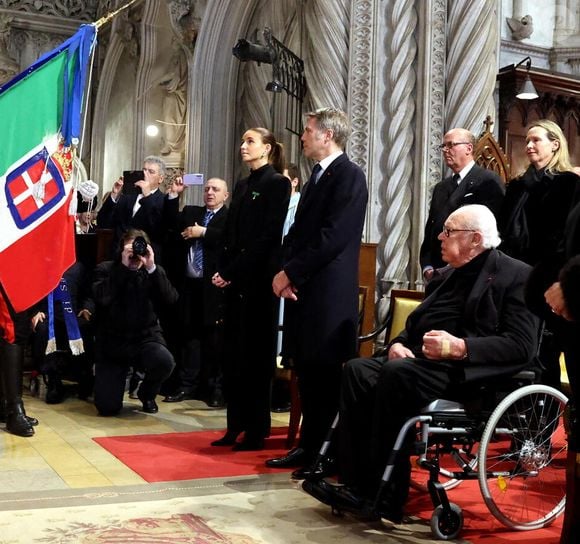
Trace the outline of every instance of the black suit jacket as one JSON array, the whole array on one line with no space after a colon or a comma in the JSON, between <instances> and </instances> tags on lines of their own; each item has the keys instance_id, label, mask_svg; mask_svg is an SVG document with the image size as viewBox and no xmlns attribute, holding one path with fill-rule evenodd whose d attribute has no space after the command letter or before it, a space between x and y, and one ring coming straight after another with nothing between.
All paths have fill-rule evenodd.
<instances>
[{"instance_id":1,"label":"black suit jacket","mask_svg":"<svg viewBox=\"0 0 580 544\"><path fill-rule=\"evenodd\" d=\"M343 154L331 163L314 186L304 188L298 207L294 223L284 241L284 270L297 290L298 302L289 300L285 303L284 334L284 354L294 359L297 365L308 364L337 364L345 362L356 355L358 312L358 268L361 239L368 196L365 176L361 169Z\"/></svg>"},{"instance_id":2,"label":"black suit jacket","mask_svg":"<svg viewBox=\"0 0 580 544\"><path fill-rule=\"evenodd\" d=\"M171 270L170 278L179 291L183 288L188 256L191 247L199 240L203 248L203 268L202 287L204 321L207 325L214 323L222 317L222 310L224 295L224 290L214 286L211 281L213 274L217 271L219 259L223 246L224 235L228 212L227 206L222 206L211 219L206 227L206 232L204 238L183 240L180 234L185 228L194 224L203 225L206 210L205 206L187 205L179 212L179 198L170 199L166 197L164 210L165 220L170 234L176 242L176 251L172 256L172 263L166 262L166 269Z\"/></svg>"},{"instance_id":3,"label":"black suit jacket","mask_svg":"<svg viewBox=\"0 0 580 544\"><path fill-rule=\"evenodd\" d=\"M160 262L162 258L162 249L165 230L163 222L164 193L159 189L153 193L141 199L139 211L133 217L133 208L137 198L136 194L129 195L121 194L116 204L110 197L105 200L97 216L97 223L100 228L110 228L115 230L112 251L114 255L118 248L118 244L124 232L131 228L145 231L150 238L156 257L156 262Z\"/></svg>"},{"instance_id":4,"label":"black suit jacket","mask_svg":"<svg viewBox=\"0 0 580 544\"><path fill-rule=\"evenodd\" d=\"M461 206L472 204L480 204L485 205L497 216L500 210L505 191L503 182L495 172L474 165L459 185L450 176L434 186L428 218L425 227L424 238L420 250L420 262L422 270L428 266L439 268L446 265L441 257L441 245L437 237L441 232L445 221L450 214Z\"/></svg>"},{"instance_id":5,"label":"black suit jacket","mask_svg":"<svg viewBox=\"0 0 580 544\"><path fill-rule=\"evenodd\" d=\"M497 250L491 250L465 302L463 320L465 339L469 357L464 361L453 361L454 367L463 369L466 381L489 379L498 376L514 374L534 361L538 344L539 321L527 307L524 298L524 287L531 270L531 266L512 258ZM422 303L408 318L405 329L392 343L399 342L406 344L409 333L425 313L429 312L430 307L445 283L453 275L453 269L449 268L448 276Z\"/></svg>"}]
</instances>

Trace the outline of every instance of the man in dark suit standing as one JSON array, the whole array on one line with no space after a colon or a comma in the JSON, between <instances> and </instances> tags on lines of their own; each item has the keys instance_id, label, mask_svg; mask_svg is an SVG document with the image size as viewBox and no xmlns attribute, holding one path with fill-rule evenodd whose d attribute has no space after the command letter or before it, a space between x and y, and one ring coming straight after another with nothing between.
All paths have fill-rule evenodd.
<instances>
[{"instance_id":1,"label":"man in dark suit standing","mask_svg":"<svg viewBox=\"0 0 580 544\"><path fill-rule=\"evenodd\" d=\"M228 211L225 203L229 195L226 182L218 178L210 178L204 185L204 206L186 206L179 212L179 195L184 189L182 178L176 178L165 200L165 221L171 233L179 234L181 240L170 277L180 293L180 310L176 330L180 331L179 338L172 339L176 344L177 373L173 393L165 397L164 402L179 402L186 399L204 398L210 407L220 407L224 405L220 352L223 341L223 317L224 291L212 284L211 278L217 270L218 257L223 246L224 231Z\"/></svg>"},{"instance_id":2,"label":"man in dark suit standing","mask_svg":"<svg viewBox=\"0 0 580 544\"><path fill-rule=\"evenodd\" d=\"M496 250L500 242L495 218L486 206L470 205L457 210L448 217L440 234L443 260L448 264L437 287L409 317L404 330L389 346L387 357L353 359L344 366L340 406L339 447L341 486L336 486L324 480L305 482L303 488L322 502L363 515L376 498L383 473L399 432L406 421L419 413L422 408L438 398L461 401L469 398L471 388L490 381L501 382L503 378L514 374L534 361L537 349L539 321L525 305L524 289L531 267ZM378 514L396 523L401 521L408 492L411 470L409 458L413 440L409 440L397 453L389 485L383 489Z\"/></svg>"},{"instance_id":3,"label":"man in dark suit standing","mask_svg":"<svg viewBox=\"0 0 580 544\"><path fill-rule=\"evenodd\" d=\"M316 162L312 175L302 194L293 225L284 242L284 267L273 279L273 289L275 294L286 299L284 326L284 353L292 362L297 375L303 415L299 447L292 450L284 457L268 460L266 464L272 467L302 467L292 473L294 479L302 479L314 472L320 472L324 468L312 466L312 462L337 411L342 364L356 354L358 310L358 260L368 195L365 176L359 167L348 159L343 151L350 131L346 113L332 108L326 108L307 114L307 121L302 138L304 156Z\"/></svg>"},{"instance_id":4,"label":"man in dark suit standing","mask_svg":"<svg viewBox=\"0 0 580 544\"><path fill-rule=\"evenodd\" d=\"M482 204L487 206L496 216L500 209L505 191L504 184L496 173L475 165L473 154L475 139L470 131L460 128L454 128L445 134L441 148L446 165L453 171L453 175L443 180L436 185L433 190L429 213L425 228L424 237L420 250L420 263L424 279L428 282L432 277L435 270L446 265L441 258L441 244L438 238L445 220L451 212L462 206L469 204Z\"/></svg>"},{"instance_id":5,"label":"man in dark suit standing","mask_svg":"<svg viewBox=\"0 0 580 544\"><path fill-rule=\"evenodd\" d=\"M134 184L141 192L133 194L124 194L122 190L124 184L122 176L114 183L109 197L105 199L97 216L97 224L99 228L107 228L114 229L111 257L113 255L124 232L130 229L143 230L148 234L158 262L161 262L164 231L162 222L163 212L164 195L159 188L166 174L166 165L162 158L154 156L149 156L144 159L143 178Z\"/></svg>"}]
</instances>

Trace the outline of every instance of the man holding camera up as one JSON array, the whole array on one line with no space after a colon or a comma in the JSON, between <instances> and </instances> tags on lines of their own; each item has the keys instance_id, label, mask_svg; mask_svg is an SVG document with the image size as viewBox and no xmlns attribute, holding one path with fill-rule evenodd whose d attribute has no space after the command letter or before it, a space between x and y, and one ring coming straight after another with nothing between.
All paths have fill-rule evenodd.
<instances>
[{"instance_id":1,"label":"man holding camera up","mask_svg":"<svg viewBox=\"0 0 580 544\"><path fill-rule=\"evenodd\" d=\"M156 156L149 156L144 159L143 168L143 178L135 182L132 186L121 177L113 184L110 195L103 201L102 206L97 216L97 224L99 228L109 228L114 230L112 253L114 252L122 234L131 228L145 231L149 236L159 261L161 261L161 251L163 242L164 232L162 221L163 212L164 194L159 188L166 176L166 163L160 158Z\"/></svg>"},{"instance_id":2,"label":"man holding camera up","mask_svg":"<svg viewBox=\"0 0 580 544\"><path fill-rule=\"evenodd\" d=\"M155 399L162 383L170 374L175 364L173 357L167 348L158 319L159 312L177 301L178 294L169 281L163 268L155 264L155 255L147 236L143 231L131 229L121 237L117 254L114 260L101 263L96 268L92 289L95 305L96 329L95 378L95 404L100 416L116 416L122 408L127 373L130 366L144 372L144 379L139 389L138 397L143 404L143 412L156 413L158 409Z\"/></svg>"}]
</instances>

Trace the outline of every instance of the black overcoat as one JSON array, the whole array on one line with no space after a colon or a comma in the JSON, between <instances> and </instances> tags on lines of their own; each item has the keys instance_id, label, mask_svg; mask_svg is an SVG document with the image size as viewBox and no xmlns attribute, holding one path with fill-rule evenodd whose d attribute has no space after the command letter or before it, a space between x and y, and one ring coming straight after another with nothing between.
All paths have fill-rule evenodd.
<instances>
[{"instance_id":1,"label":"black overcoat","mask_svg":"<svg viewBox=\"0 0 580 544\"><path fill-rule=\"evenodd\" d=\"M218 272L223 279L232 282L226 289L226 330L228 362L235 363L239 370L247 365L261 367L274 365L274 344L278 304L272 290L272 280L280 265L282 229L289 202L290 181L268 164L250 173L248 177L239 181L235 186L225 228L224 250L218 265Z\"/></svg>"},{"instance_id":2,"label":"black overcoat","mask_svg":"<svg viewBox=\"0 0 580 544\"><path fill-rule=\"evenodd\" d=\"M335 364L345 362L356 355L358 325L358 274L360 246L368 195L365 177L361 169L343 153L329 165L315 185L305 187L300 200L293 225L284 241L284 270L297 290L298 302L289 301L285 304L284 331L284 354L294 359L297 364Z\"/></svg>"}]
</instances>

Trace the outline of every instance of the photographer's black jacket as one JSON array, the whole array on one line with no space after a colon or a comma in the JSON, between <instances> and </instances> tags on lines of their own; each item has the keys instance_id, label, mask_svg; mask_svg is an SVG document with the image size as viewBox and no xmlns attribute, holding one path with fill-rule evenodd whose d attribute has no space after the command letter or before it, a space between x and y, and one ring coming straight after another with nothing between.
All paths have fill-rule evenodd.
<instances>
[{"instance_id":1,"label":"photographer's black jacket","mask_svg":"<svg viewBox=\"0 0 580 544\"><path fill-rule=\"evenodd\" d=\"M156 270L150 274L144 269L133 271L116 261L106 261L96 267L92 289L95 306L97 341L101 343L105 351L115 353L134 344L150 341L165 343L157 317L164 308L176 302L179 295L168 279L163 268L157 264Z\"/></svg>"}]
</instances>

